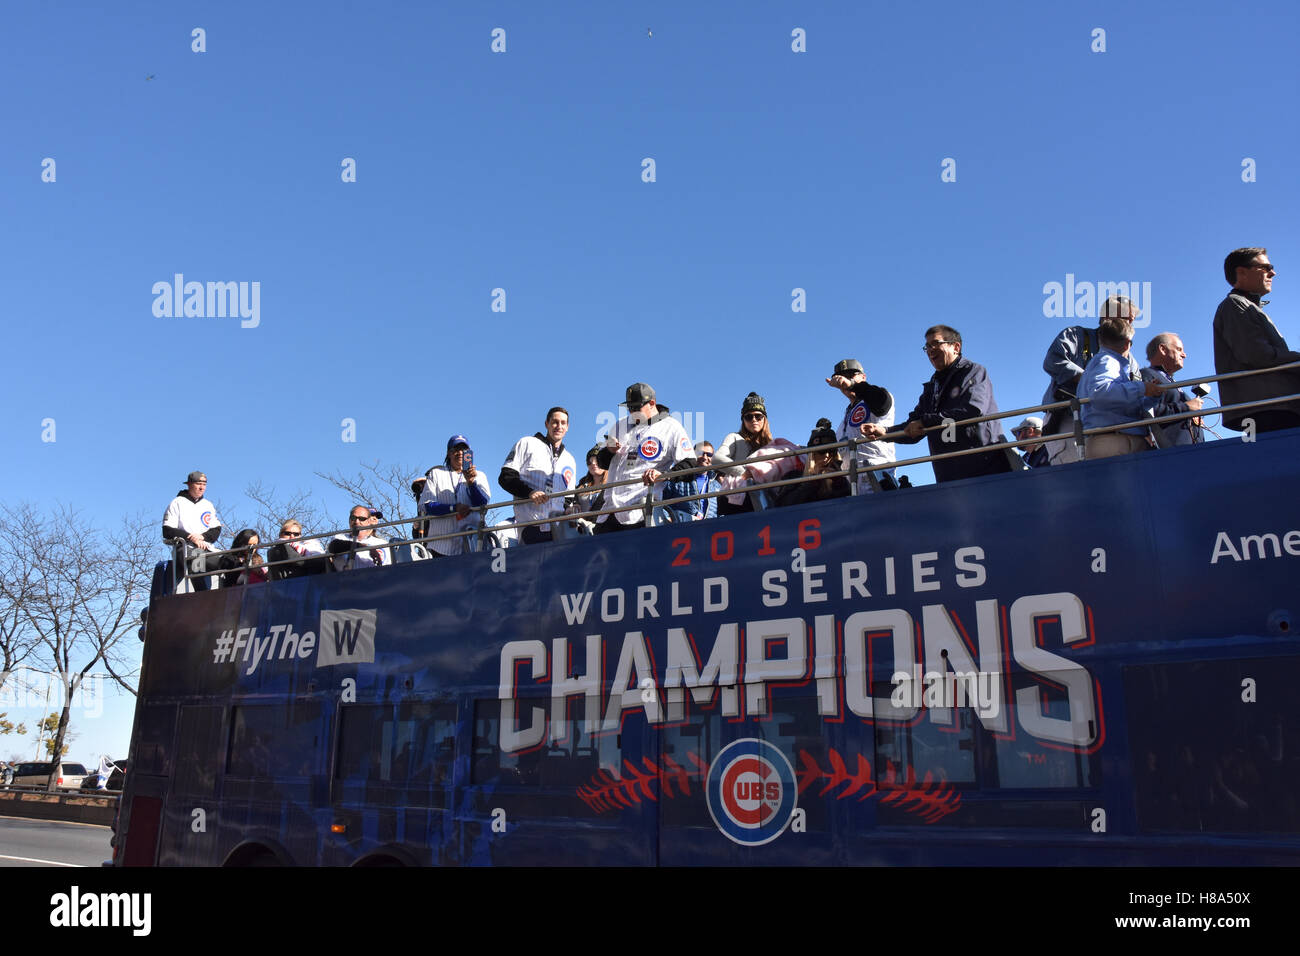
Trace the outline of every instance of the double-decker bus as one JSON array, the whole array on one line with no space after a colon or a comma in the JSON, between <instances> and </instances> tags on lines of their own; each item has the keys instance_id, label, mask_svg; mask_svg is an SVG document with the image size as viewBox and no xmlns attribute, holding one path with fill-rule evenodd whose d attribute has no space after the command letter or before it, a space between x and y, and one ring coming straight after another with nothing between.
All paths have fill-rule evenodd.
<instances>
[{"instance_id":1,"label":"double-decker bus","mask_svg":"<svg viewBox=\"0 0 1300 956\"><path fill-rule=\"evenodd\" d=\"M1300 429L1162 451L518 548L158 598L149 609L139 698L116 855L118 865L789 864L1262 864L1300 861L1300 658L1295 617L1300 565Z\"/></svg>"}]
</instances>

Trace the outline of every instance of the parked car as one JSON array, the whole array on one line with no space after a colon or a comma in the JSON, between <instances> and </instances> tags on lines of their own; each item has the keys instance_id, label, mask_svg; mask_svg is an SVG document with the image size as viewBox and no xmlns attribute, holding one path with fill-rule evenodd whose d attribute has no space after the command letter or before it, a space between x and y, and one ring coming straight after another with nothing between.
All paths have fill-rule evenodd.
<instances>
[{"instance_id":1,"label":"parked car","mask_svg":"<svg viewBox=\"0 0 1300 956\"><path fill-rule=\"evenodd\" d=\"M54 767L53 762L31 762L19 764L15 767L12 785L22 787L43 787L47 785L51 772ZM79 763L63 762L58 765L57 789L78 791L87 773L85 766Z\"/></svg>"},{"instance_id":2,"label":"parked car","mask_svg":"<svg viewBox=\"0 0 1300 956\"><path fill-rule=\"evenodd\" d=\"M122 791L124 776L129 764L127 760L120 761L113 761L114 769L109 772L106 790L111 791ZM81 791L99 791L98 779L99 775L97 771L86 775L80 787Z\"/></svg>"}]
</instances>

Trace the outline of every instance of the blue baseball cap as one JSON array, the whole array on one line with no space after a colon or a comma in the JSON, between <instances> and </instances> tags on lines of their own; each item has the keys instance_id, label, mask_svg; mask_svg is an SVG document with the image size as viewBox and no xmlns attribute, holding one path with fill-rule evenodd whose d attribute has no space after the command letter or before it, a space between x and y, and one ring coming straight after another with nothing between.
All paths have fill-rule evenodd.
<instances>
[{"instance_id":1,"label":"blue baseball cap","mask_svg":"<svg viewBox=\"0 0 1300 956\"><path fill-rule=\"evenodd\" d=\"M461 434L454 434L448 439L447 446L447 451L449 452L459 445L463 445L468 448L471 447L468 438Z\"/></svg>"}]
</instances>

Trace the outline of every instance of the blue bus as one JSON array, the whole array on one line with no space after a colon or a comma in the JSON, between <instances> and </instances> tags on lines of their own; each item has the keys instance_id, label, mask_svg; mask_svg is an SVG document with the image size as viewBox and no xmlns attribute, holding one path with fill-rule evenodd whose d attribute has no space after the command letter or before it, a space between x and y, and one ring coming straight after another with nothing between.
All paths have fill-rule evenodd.
<instances>
[{"instance_id":1,"label":"blue bus","mask_svg":"<svg viewBox=\"0 0 1300 956\"><path fill-rule=\"evenodd\" d=\"M1256 865L1300 862L1300 659L1295 616L1300 564L1300 429L1076 464L832 500L685 524L157 598L148 613L141 681L115 859L116 865L1131 865Z\"/></svg>"}]
</instances>

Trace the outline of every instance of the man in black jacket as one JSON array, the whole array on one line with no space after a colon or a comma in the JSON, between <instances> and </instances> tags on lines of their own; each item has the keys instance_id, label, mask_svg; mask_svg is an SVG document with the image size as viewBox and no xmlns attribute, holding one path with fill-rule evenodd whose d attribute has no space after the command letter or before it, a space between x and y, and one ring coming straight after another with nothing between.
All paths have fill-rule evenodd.
<instances>
[{"instance_id":1,"label":"man in black jacket","mask_svg":"<svg viewBox=\"0 0 1300 956\"><path fill-rule=\"evenodd\" d=\"M1290 348L1261 306L1266 303L1261 297L1270 292L1275 271L1266 251L1262 246L1236 249L1226 257L1224 265L1225 279L1233 285L1230 293L1219 305L1213 321L1213 337L1216 374L1247 370L1265 369L1300 361L1300 354ZM1226 380L1220 383L1222 405L1229 405L1300 393L1300 370L1290 369L1274 373ZM1229 429L1241 431L1247 428L1246 422L1253 419L1255 431L1271 431L1300 425L1300 400L1277 405L1224 413L1224 424Z\"/></svg>"},{"instance_id":2,"label":"man in black jacket","mask_svg":"<svg viewBox=\"0 0 1300 956\"><path fill-rule=\"evenodd\" d=\"M952 422L998 413L986 368L962 356L962 337L956 329L937 324L926 331L925 351L936 372L923 389L917 405L909 415L901 434L886 437L884 425L872 424L863 426L863 434L870 438L912 444L926 436L931 456L1006 442L997 420L953 427ZM1005 450L977 453L932 462L937 483L981 475L996 474L1011 471L1010 460Z\"/></svg>"}]
</instances>

